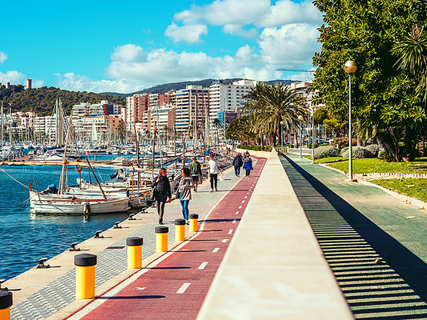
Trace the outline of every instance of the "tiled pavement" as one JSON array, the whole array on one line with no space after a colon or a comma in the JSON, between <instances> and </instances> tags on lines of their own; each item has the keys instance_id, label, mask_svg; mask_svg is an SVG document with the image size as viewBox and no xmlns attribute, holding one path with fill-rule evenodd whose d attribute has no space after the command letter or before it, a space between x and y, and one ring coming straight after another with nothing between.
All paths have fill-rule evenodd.
<instances>
[{"instance_id":1,"label":"tiled pavement","mask_svg":"<svg viewBox=\"0 0 427 320\"><path fill-rule=\"evenodd\" d=\"M57 311L66 306L75 300L75 269L69 271L20 303L12 307L11 312L11 319L16 320L39 319L45 319ZM117 247L114 249L105 249L97 254L98 262L96 268L96 287L106 282L127 269L127 252L125 242L127 238L123 238L109 247ZM189 209L191 213L195 213L199 215L199 220L202 220L224 195L229 190L240 180L234 176L234 171L232 168L225 171L225 177L224 181L218 181L218 192L209 193L209 181L205 181L197 193L193 193L193 198L190 202ZM159 219L155 218L127 236L136 236L144 238L143 251L143 260L155 253L155 234L154 229ZM173 201L172 204L167 204L165 208L164 222L169 228L168 240L169 244L174 243L175 235L174 220L178 218L182 218L181 208L178 201ZM188 225L185 230L188 231Z\"/></svg>"}]
</instances>

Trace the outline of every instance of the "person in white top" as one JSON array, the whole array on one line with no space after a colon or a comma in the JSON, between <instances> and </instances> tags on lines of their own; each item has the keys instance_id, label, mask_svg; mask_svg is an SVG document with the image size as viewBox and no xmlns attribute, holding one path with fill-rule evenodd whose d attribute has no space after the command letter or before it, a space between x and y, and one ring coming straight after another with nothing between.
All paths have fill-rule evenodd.
<instances>
[{"instance_id":1,"label":"person in white top","mask_svg":"<svg viewBox=\"0 0 427 320\"><path fill-rule=\"evenodd\" d=\"M211 188L210 192L213 192L215 186L215 191L219 191L217 189L217 184L218 174L221 172L219 167L218 162L215 158L213 153L210 154L210 159L208 163L209 169L210 182Z\"/></svg>"}]
</instances>

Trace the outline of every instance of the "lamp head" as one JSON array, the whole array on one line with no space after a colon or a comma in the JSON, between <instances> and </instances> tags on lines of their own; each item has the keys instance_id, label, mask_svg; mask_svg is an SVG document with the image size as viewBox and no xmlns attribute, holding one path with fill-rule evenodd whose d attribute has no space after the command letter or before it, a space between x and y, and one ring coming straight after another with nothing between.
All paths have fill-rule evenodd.
<instances>
[{"instance_id":1,"label":"lamp head","mask_svg":"<svg viewBox=\"0 0 427 320\"><path fill-rule=\"evenodd\" d=\"M298 117L298 121L299 119L300 121L303 120L303 116L301 115L299 115Z\"/></svg>"},{"instance_id":2,"label":"lamp head","mask_svg":"<svg viewBox=\"0 0 427 320\"><path fill-rule=\"evenodd\" d=\"M354 73L357 69L357 65L353 60L349 60L344 64L344 68L345 72L349 73L350 74Z\"/></svg>"}]
</instances>

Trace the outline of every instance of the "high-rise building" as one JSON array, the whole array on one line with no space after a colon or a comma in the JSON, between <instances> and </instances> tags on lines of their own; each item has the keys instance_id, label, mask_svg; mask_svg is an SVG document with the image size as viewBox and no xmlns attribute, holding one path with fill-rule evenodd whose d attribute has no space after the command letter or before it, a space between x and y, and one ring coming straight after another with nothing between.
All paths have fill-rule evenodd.
<instances>
[{"instance_id":1,"label":"high-rise building","mask_svg":"<svg viewBox=\"0 0 427 320\"><path fill-rule=\"evenodd\" d=\"M187 85L186 89L178 90L171 94L171 104L176 107L176 132L187 132L190 128L194 130L194 126L195 124L198 130L203 132L205 128L205 124L208 120L209 110L209 88L204 88L201 86Z\"/></svg>"},{"instance_id":2,"label":"high-rise building","mask_svg":"<svg viewBox=\"0 0 427 320\"><path fill-rule=\"evenodd\" d=\"M148 110L150 101L150 94L136 94L130 97L127 97L126 112L126 131L134 131L134 124L138 123L142 123L144 121L143 116L144 112Z\"/></svg>"},{"instance_id":3,"label":"high-rise building","mask_svg":"<svg viewBox=\"0 0 427 320\"><path fill-rule=\"evenodd\" d=\"M219 119L222 125L228 125L227 121L224 121L228 118L223 115L228 112L232 113L236 113L236 109L240 109L246 102L245 96L247 95L251 88L255 87L256 81L243 79L243 80L233 82L232 84L226 84L220 81L216 81L209 87L209 100L210 118L211 124L214 119Z\"/></svg>"}]
</instances>

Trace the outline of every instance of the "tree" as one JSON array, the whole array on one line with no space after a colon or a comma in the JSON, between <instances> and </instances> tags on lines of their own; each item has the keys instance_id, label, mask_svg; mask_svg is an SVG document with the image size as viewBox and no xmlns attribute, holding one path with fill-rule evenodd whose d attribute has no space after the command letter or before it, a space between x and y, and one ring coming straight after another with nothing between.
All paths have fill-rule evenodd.
<instances>
[{"instance_id":1,"label":"tree","mask_svg":"<svg viewBox=\"0 0 427 320\"><path fill-rule=\"evenodd\" d=\"M248 103L243 110L253 114L255 120L254 132L262 135L269 134L273 136L273 145L276 146L276 137L280 137L282 132L282 126L287 132L296 129L299 125L300 121L298 118L300 115L306 118L308 113L306 101L302 96L288 86L284 86L279 83L272 85L268 85L261 83L249 91L247 96Z\"/></svg>"},{"instance_id":2,"label":"tree","mask_svg":"<svg viewBox=\"0 0 427 320\"><path fill-rule=\"evenodd\" d=\"M219 130L218 130L221 126L222 128L221 122L218 118L214 118L216 119L213 119L213 125L216 129L217 143L218 146L219 144Z\"/></svg>"},{"instance_id":3,"label":"tree","mask_svg":"<svg viewBox=\"0 0 427 320\"><path fill-rule=\"evenodd\" d=\"M352 114L355 119L357 134L366 133L371 129L377 139L392 155L394 161L400 161L402 156L410 154L418 140L426 119L425 104L415 90L420 80L414 74L402 72L398 67L400 58L395 55L399 50L393 50L396 44L401 42L403 36L410 32L415 24L425 24L427 8L424 1L412 0L377 0L373 1L349 0L345 1L333 0L314 0L314 4L324 15L324 24L319 28L320 34L319 40L322 44L322 51L315 54L313 61L317 67L313 88L320 90L320 98L337 118L348 118L348 76L343 69L344 63L351 58L357 63L358 69L352 77Z\"/></svg>"}]
</instances>

